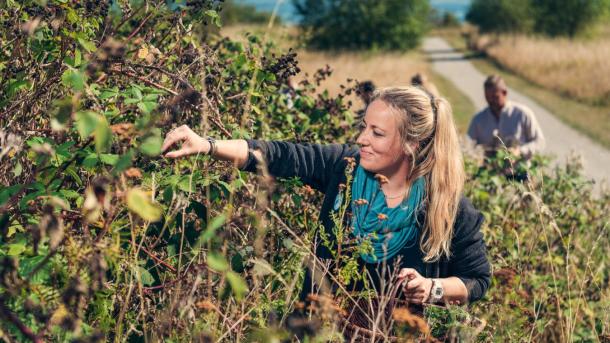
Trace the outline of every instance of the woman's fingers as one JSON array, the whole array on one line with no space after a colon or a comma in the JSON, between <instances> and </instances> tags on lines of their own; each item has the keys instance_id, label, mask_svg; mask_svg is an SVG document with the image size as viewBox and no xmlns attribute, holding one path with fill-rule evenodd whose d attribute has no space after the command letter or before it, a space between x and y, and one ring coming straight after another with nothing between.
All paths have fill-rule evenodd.
<instances>
[{"instance_id":1,"label":"woman's fingers","mask_svg":"<svg viewBox=\"0 0 610 343\"><path fill-rule=\"evenodd\" d=\"M180 141L184 140L187 138L186 134L178 129L177 129L170 131L166 136L164 141L162 145L162 152L166 152L165 151L176 143Z\"/></svg>"},{"instance_id":2,"label":"woman's fingers","mask_svg":"<svg viewBox=\"0 0 610 343\"><path fill-rule=\"evenodd\" d=\"M414 279L415 277L419 276L419 274L415 269L411 268L402 268L399 273L398 276L399 279L404 279L406 278L408 280Z\"/></svg>"},{"instance_id":3,"label":"woman's fingers","mask_svg":"<svg viewBox=\"0 0 610 343\"><path fill-rule=\"evenodd\" d=\"M177 158L193 154L193 152L186 148L182 148L182 149L177 150L166 153L165 156L169 158Z\"/></svg>"}]
</instances>

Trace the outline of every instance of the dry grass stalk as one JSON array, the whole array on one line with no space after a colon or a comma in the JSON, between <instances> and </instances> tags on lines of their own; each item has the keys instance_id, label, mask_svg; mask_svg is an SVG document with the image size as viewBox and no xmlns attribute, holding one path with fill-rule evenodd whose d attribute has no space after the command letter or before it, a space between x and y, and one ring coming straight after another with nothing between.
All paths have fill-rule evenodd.
<instances>
[{"instance_id":1,"label":"dry grass stalk","mask_svg":"<svg viewBox=\"0 0 610 343\"><path fill-rule=\"evenodd\" d=\"M521 35L499 36L495 44L490 44L486 50L487 54L509 69L542 86L578 99L593 103L607 103L610 96L610 64L607 60L607 56L610 56L610 38L606 37L588 41L571 40L563 38L552 38L533 37Z\"/></svg>"}]
</instances>

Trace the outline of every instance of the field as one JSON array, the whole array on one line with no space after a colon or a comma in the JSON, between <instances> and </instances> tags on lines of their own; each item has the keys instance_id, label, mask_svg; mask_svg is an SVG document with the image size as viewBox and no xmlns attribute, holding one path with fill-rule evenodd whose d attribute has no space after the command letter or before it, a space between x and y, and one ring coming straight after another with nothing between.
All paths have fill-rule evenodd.
<instances>
[{"instance_id":1,"label":"field","mask_svg":"<svg viewBox=\"0 0 610 343\"><path fill-rule=\"evenodd\" d=\"M521 36L480 36L472 33L472 28L465 28L468 39L464 39L462 32L458 29L439 30L435 33L448 40L452 46L464 51L479 70L486 74L496 73L502 75L511 87L529 95L560 118L564 122L582 132L605 146L610 148L610 104L608 104L610 84L608 65L604 59L607 55L610 43L603 29L596 38L574 40Z\"/></svg>"},{"instance_id":2,"label":"field","mask_svg":"<svg viewBox=\"0 0 610 343\"><path fill-rule=\"evenodd\" d=\"M338 86L351 78L373 79L380 86L406 81L413 72L430 72L419 54L325 54L310 52L297 45L295 56L281 30L231 39L216 34L214 7L177 11L164 3L134 8L125 0L119 9L102 4L51 2L47 11L34 4L21 10L0 8L0 339L9 342L281 342L345 342L348 332L384 338L398 336L406 341L435 338L462 341L607 342L610 338L610 263L610 192L592 196L592 184L582 176L577 160L560 169L548 169L549 160L537 155L530 163L517 163L504 151L485 168L468 154L465 165L468 179L464 192L485 218L483 230L493 273L491 288L481 301L465 306L426 307L423 313L408 311L402 302L386 302L374 292L353 293L345 290L352 280L366 276L356 263L359 250L351 244L343 252L331 247L333 259L319 264L313 252L315 241L322 195L297 177L271 178L263 167L252 174L237 169L233 164L198 155L176 160L161 155L162 140L173 128L188 124L197 134L221 139L258 138L314 142L351 142L357 133L353 126L360 103L349 104L354 85ZM305 269L317 264L323 277L337 287L325 294L312 294L307 309L298 297ZM472 107L452 85L432 74L432 79L455 106L459 123L466 123ZM350 321L345 314L365 304L371 308L365 323ZM501 172L510 168L531 173L528 183L510 181ZM354 242L339 218L334 232L342 243ZM299 90L289 98L285 92L289 75L302 81ZM304 318L290 316L298 308L313 314ZM325 65L334 64L331 74Z\"/></svg>"}]
</instances>

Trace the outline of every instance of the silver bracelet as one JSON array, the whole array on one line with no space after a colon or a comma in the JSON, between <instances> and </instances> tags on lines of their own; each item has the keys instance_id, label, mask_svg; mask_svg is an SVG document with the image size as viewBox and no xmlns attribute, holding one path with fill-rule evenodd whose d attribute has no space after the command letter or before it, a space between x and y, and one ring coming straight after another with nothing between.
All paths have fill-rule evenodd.
<instances>
[{"instance_id":1,"label":"silver bracelet","mask_svg":"<svg viewBox=\"0 0 610 343\"><path fill-rule=\"evenodd\" d=\"M213 157L216 154L217 150L216 140L213 138L208 136L206 139L209 142L210 146L210 150L207 154Z\"/></svg>"}]
</instances>

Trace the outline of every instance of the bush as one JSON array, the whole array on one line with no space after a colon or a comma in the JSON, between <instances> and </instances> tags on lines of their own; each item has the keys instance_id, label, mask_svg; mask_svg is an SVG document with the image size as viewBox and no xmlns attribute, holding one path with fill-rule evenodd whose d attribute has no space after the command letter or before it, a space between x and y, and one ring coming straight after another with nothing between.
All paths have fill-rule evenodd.
<instances>
[{"instance_id":1,"label":"bush","mask_svg":"<svg viewBox=\"0 0 610 343\"><path fill-rule=\"evenodd\" d=\"M325 0L293 0L298 14L301 18L300 24L308 34L308 42L311 47L322 49L349 49L354 50L363 49L406 50L415 48L428 28L428 20L430 8L428 2L423 0L397 0L379 1L343 0L339 1Z\"/></svg>"},{"instance_id":2,"label":"bush","mask_svg":"<svg viewBox=\"0 0 610 343\"><path fill-rule=\"evenodd\" d=\"M473 0L466 16L467 21L479 26L481 32L528 32L532 29L534 22L530 4L530 0L518 0L514 1L508 0Z\"/></svg>"},{"instance_id":3,"label":"bush","mask_svg":"<svg viewBox=\"0 0 610 343\"><path fill-rule=\"evenodd\" d=\"M515 32L524 33L535 32L553 36L566 36L573 37L600 22L605 16L610 5L609 0L592 0L588 1L570 0L519 0L515 1L501 0L474 0L471 4L466 19L472 23L479 26L482 32Z\"/></svg>"},{"instance_id":4,"label":"bush","mask_svg":"<svg viewBox=\"0 0 610 343\"><path fill-rule=\"evenodd\" d=\"M610 2L606 0L590 0L586 1L572 0L532 0L532 7L536 16L535 31L543 33L552 36L566 36L573 37L595 24L602 18L607 7Z\"/></svg>"}]
</instances>

